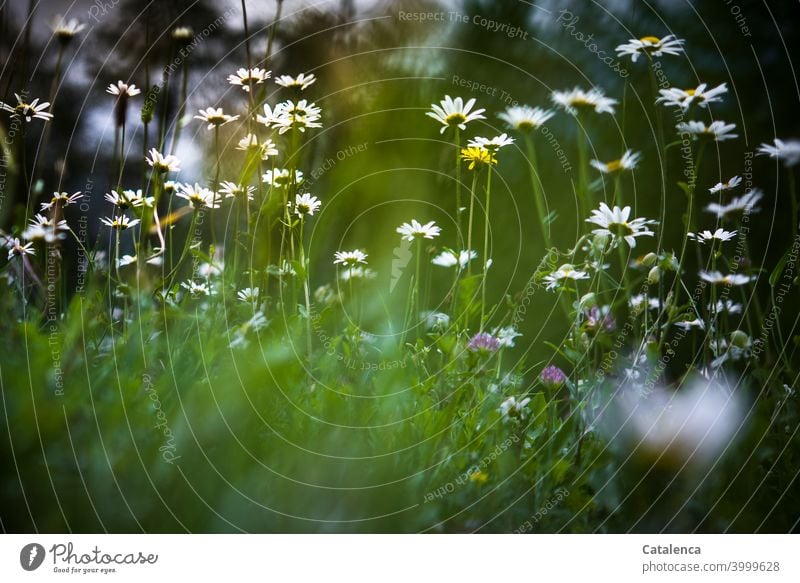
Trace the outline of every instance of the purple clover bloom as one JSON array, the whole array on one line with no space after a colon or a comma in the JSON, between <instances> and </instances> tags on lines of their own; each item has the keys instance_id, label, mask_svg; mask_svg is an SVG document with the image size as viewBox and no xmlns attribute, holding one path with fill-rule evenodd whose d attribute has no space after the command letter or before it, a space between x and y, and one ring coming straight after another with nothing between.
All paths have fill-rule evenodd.
<instances>
[{"instance_id":1,"label":"purple clover bloom","mask_svg":"<svg viewBox=\"0 0 800 583\"><path fill-rule=\"evenodd\" d=\"M560 387L567 379L566 374L558 367L554 365L549 365L541 371L539 378L540 380L545 386L553 388Z\"/></svg>"},{"instance_id":2,"label":"purple clover bloom","mask_svg":"<svg viewBox=\"0 0 800 583\"><path fill-rule=\"evenodd\" d=\"M501 341L492 335L485 332L479 332L472 337L467 346L468 349L472 351L491 352L497 352L501 346Z\"/></svg>"},{"instance_id":3,"label":"purple clover bloom","mask_svg":"<svg viewBox=\"0 0 800 583\"><path fill-rule=\"evenodd\" d=\"M616 321L611 313L601 309L597 306L594 306L584 312L587 329L596 331L613 332L616 328Z\"/></svg>"}]
</instances>

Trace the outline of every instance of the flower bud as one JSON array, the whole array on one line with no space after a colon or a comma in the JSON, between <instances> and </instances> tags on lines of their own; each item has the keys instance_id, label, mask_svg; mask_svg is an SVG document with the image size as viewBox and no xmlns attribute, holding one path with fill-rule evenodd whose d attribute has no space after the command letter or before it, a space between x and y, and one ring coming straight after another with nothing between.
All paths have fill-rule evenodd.
<instances>
[{"instance_id":1,"label":"flower bud","mask_svg":"<svg viewBox=\"0 0 800 583\"><path fill-rule=\"evenodd\" d=\"M641 261L642 265L649 267L655 264L658 258L657 254L650 252L643 257Z\"/></svg>"},{"instance_id":2,"label":"flower bud","mask_svg":"<svg viewBox=\"0 0 800 583\"><path fill-rule=\"evenodd\" d=\"M660 268L657 266L653 266L650 270L648 274L647 280L649 284L653 284L657 283L660 279Z\"/></svg>"}]
</instances>

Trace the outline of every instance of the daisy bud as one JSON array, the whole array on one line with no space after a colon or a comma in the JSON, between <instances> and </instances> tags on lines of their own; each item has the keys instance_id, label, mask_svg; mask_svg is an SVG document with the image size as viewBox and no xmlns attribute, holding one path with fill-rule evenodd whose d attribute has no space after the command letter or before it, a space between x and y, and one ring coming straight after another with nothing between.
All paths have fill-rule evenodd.
<instances>
[{"instance_id":1,"label":"daisy bud","mask_svg":"<svg viewBox=\"0 0 800 583\"><path fill-rule=\"evenodd\" d=\"M731 333L731 345L741 349L747 348L750 344L750 338L748 334L740 330L737 330Z\"/></svg>"},{"instance_id":2,"label":"daisy bud","mask_svg":"<svg viewBox=\"0 0 800 583\"><path fill-rule=\"evenodd\" d=\"M658 258L658 256L654 253L650 252L644 256L642 260L642 264L649 267L653 265L654 265Z\"/></svg>"},{"instance_id":3,"label":"daisy bud","mask_svg":"<svg viewBox=\"0 0 800 583\"><path fill-rule=\"evenodd\" d=\"M596 295L590 292L581 297L579 301L579 309L587 309L597 305Z\"/></svg>"},{"instance_id":4,"label":"daisy bud","mask_svg":"<svg viewBox=\"0 0 800 583\"><path fill-rule=\"evenodd\" d=\"M141 119L144 124L149 124L153 119L159 91L160 91L160 87L156 85L149 90L145 99L141 112Z\"/></svg>"},{"instance_id":5,"label":"daisy bud","mask_svg":"<svg viewBox=\"0 0 800 583\"><path fill-rule=\"evenodd\" d=\"M660 279L660 269L658 266L654 266L648 273L648 283L653 284L657 283Z\"/></svg>"}]
</instances>

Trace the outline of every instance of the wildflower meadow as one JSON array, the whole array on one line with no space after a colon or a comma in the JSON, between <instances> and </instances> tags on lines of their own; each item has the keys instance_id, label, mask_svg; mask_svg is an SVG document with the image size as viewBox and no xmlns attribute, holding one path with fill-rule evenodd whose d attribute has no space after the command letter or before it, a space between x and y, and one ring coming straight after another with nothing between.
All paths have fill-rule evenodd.
<instances>
[{"instance_id":1,"label":"wildflower meadow","mask_svg":"<svg viewBox=\"0 0 800 583\"><path fill-rule=\"evenodd\" d=\"M796 4L703 2L368 2L326 1L120 2L2 2L0 94L0 419L0 525L5 532L528 533L790 533L800 527L800 329L799 102L795 65L800 12Z\"/></svg>"}]
</instances>

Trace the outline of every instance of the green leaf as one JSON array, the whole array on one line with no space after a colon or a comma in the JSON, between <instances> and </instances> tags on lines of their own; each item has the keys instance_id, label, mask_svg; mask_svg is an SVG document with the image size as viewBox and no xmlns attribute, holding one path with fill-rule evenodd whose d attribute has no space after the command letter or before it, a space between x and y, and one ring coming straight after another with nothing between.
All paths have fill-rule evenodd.
<instances>
[{"instance_id":1,"label":"green leaf","mask_svg":"<svg viewBox=\"0 0 800 583\"><path fill-rule=\"evenodd\" d=\"M791 252L792 248L790 246L779 261L769 277L769 282L770 286L774 287L776 283L782 274Z\"/></svg>"}]
</instances>

